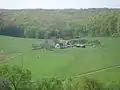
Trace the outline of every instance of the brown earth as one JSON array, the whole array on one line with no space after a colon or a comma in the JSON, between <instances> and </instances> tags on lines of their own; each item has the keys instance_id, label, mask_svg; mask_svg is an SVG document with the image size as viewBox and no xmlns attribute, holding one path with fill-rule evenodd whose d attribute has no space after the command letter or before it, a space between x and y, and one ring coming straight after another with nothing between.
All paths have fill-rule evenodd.
<instances>
[{"instance_id":1,"label":"brown earth","mask_svg":"<svg viewBox=\"0 0 120 90\"><path fill-rule=\"evenodd\" d=\"M7 59L8 55L2 54L0 54L0 61L2 61L6 59Z\"/></svg>"},{"instance_id":2,"label":"brown earth","mask_svg":"<svg viewBox=\"0 0 120 90\"><path fill-rule=\"evenodd\" d=\"M5 54L0 54L0 61L6 60L8 58L17 54L19 53L3 53Z\"/></svg>"}]
</instances>

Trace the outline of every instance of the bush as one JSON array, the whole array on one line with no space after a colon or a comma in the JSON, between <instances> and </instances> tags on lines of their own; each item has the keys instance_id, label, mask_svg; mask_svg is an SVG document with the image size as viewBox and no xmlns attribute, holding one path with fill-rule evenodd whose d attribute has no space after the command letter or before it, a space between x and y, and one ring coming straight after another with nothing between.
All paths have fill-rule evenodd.
<instances>
[{"instance_id":1,"label":"bush","mask_svg":"<svg viewBox=\"0 0 120 90\"><path fill-rule=\"evenodd\" d=\"M31 80L32 76L31 78L31 72L28 70L26 69L25 71L24 69L17 66L9 67L11 66L5 65L4 67L0 68L0 90L120 90L120 83L114 82L111 83L104 88L104 84L94 79L85 78L84 81L85 82L80 83L82 82L78 81L78 78L74 79L76 80L69 78L56 78L42 79L41 81L37 82L32 82ZM78 82L76 82L77 80Z\"/></svg>"},{"instance_id":2,"label":"bush","mask_svg":"<svg viewBox=\"0 0 120 90\"><path fill-rule=\"evenodd\" d=\"M0 90L12 90L12 89L8 80L6 79L8 78L2 77L0 79Z\"/></svg>"},{"instance_id":3,"label":"bush","mask_svg":"<svg viewBox=\"0 0 120 90\"><path fill-rule=\"evenodd\" d=\"M115 82L112 82L107 86L108 90L120 90L120 83L118 83L114 81Z\"/></svg>"},{"instance_id":4,"label":"bush","mask_svg":"<svg viewBox=\"0 0 120 90\"><path fill-rule=\"evenodd\" d=\"M80 44L84 44L88 42L88 40L84 39L80 39L79 42Z\"/></svg>"},{"instance_id":5,"label":"bush","mask_svg":"<svg viewBox=\"0 0 120 90\"><path fill-rule=\"evenodd\" d=\"M101 45L100 41L98 40L94 40L92 41L88 41L88 44L92 46L95 45Z\"/></svg>"},{"instance_id":6,"label":"bush","mask_svg":"<svg viewBox=\"0 0 120 90\"><path fill-rule=\"evenodd\" d=\"M27 82L19 85L17 90L37 90L37 87L35 83L33 82Z\"/></svg>"},{"instance_id":7,"label":"bush","mask_svg":"<svg viewBox=\"0 0 120 90\"><path fill-rule=\"evenodd\" d=\"M120 37L120 33L115 33L111 36L114 37Z\"/></svg>"},{"instance_id":8,"label":"bush","mask_svg":"<svg viewBox=\"0 0 120 90\"><path fill-rule=\"evenodd\" d=\"M41 43L40 46L41 49L44 49L44 43Z\"/></svg>"},{"instance_id":9,"label":"bush","mask_svg":"<svg viewBox=\"0 0 120 90\"><path fill-rule=\"evenodd\" d=\"M85 78L84 85L84 90L104 90L103 85L96 80L87 78Z\"/></svg>"},{"instance_id":10,"label":"bush","mask_svg":"<svg viewBox=\"0 0 120 90\"><path fill-rule=\"evenodd\" d=\"M59 42L59 40L55 38L52 39L54 44L60 43Z\"/></svg>"},{"instance_id":11,"label":"bush","mask_svg":"<svg viewBox=\"0 0 120 90\"><path fill-rule=\"evenodd\" d=\"M52 51L55 47L53 44L53 43L46 41L40 44L40 49L44 49Z\"/></svg>"},{"instance_id":12,"label":"bush","mask_svg":"<svg viewBox=\"0 0 120 90\"><path fill-rule=\"evenodd\" d=\"M31 81L31 73L28 69L24 70L24 69L17 66L9 67L11 66L5 65L4 67L0 69L0 76L7 78L8 82L9 82L11 87L15 89L13 90L28 90L26 89L30 87L27 87L28 85ZM8 86L8 83L7 84Z\"/></svg>"},{"instance_id":13,"label":"bush","mask_svg":"<svg viewBox=\"0 0 120 90\"><path fill-rule=\"evenodd\" d=\"M36 50L41 49L40 46L41 45L36 44L32 44L32 50Z\"/></svg>"},{"instance_id":14,"label":"bush","mask_svg":"<svg viewBox=\"0 0 120 90\"><path fill-rule=\"evenodd\" d=\"M63 90L63 87L62 80L55 78L50 79L48 80L49 79L44 79L40 82L37 83L37 87L38 85L37 89L40 90Z\"/></svg>"},{"instance_id":15,"label":"bush","mask_svg":"<svg viewBox=\"0 0 120 90\"><path fill-rule=\"evenodd\" d=\"M79 42L79 39L73 39L69 42L71 42L71 44L75 44Z\"/></svg>"}]
</instances>

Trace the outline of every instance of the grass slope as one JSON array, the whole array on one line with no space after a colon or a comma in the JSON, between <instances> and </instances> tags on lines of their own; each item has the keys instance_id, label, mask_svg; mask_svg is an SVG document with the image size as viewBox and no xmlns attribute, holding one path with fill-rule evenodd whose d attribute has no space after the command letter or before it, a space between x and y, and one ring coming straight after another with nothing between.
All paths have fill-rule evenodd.
<instances>
[{"instance_id":1,"label":"grass slope","mask_svg":"<svg viewBox=\"0 0 120 90\"><path fill-rule=\"evenodd\" d=\"M31 50L31 48L32 44L37 43L38 43L42 40L30 39L18 38L14 37L4 36L0 36L0 50L3 50L4 53L12 53L25 52Z\"/></svg>"},{"instance_id":2,"label":"grass slope","mask_svg":"<svg viewBox=\"0 0 120 90\"><path fill-rule=\"evenodd\" d=\"M20 56L13 58L13 59L6 62L5 63L12 65L17 65L22 66L22 62L21 62L23 59L23 65L25 68L29 68L32 72L33 76L33 79L36 79L44 77L51 77L56 76L61 77L65 76L67 77L76 75L80 74L94 70L103 68L108 67L112 65L120 64L120 54L119 56L120 50L120 46L119 48L120 43L120 39L118 38L114 39L110 38L88 38L91 39L96 39L100 40L102 44L102 48L94 48L88 47L84 49L80 48L56 50L52 51L44 51L46 52L40 51L30 51ZM15 43L14 45L19 45L18 47L18 50L16 47L16 51L25 51L30 50L30 44L36 42L36 40L23 39L14 38L15 40L11 43L10 40L11 39L7 40L9 38L2 37L4 41L4 43L9 43L9 45L5 46L3 45L6 51L12 51L12 49L11 47L13 42ZM97 77L101 79L104 79L104 81L113 80L117 78L115 77L120 75L120 73L118 72L120 69L120 68L115 68L117 69L113 69L100 72L95 74L89 75L87 76ZM19 44L23 45L21 46ZM10 42L5 42L8 41ZM17 43L18 41L19 43Z\"/></svg>"}]
</instances>

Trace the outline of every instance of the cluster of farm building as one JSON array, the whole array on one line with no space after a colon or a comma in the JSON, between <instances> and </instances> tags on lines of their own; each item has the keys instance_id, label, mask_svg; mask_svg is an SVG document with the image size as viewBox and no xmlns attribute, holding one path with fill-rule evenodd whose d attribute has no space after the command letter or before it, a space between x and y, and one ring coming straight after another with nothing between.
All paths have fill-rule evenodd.
<instances>
[{"instance_id":1,"label":"cluster of farm building","mask_svg":"<svg viewBox=\"0 0 120 90\"><path fill-rule=\"evenodd\" d=\"M54 39L52 43L48 41L45 42L39 45L33 45L33 50L44 49L53 49L51 48L59 49L72 48L86 48L86 46L90 46L94 48L99 45L101 45L100 41L98 40L93 40L79 39L66 40L62 39L56 39L55 41Z\"/></svg>"}]
</instances>

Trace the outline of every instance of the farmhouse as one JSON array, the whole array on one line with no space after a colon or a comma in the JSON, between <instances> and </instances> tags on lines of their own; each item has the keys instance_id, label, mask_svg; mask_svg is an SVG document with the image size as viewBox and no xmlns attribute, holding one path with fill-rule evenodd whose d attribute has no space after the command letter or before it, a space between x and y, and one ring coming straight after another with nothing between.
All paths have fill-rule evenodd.
<instances>
[{"instance_id":1,"label":"farmhouse","mask_svg":"<svg viewBox=\"0 0 120 90\"><path fill-rule=\"evenodd\" d=\"M85 45L83 44L77 44L76 47L80 47L85 48Z\"/></svg>"},{"instance_id":2,"label":"farmhouse","mask_svg":"<svg viewBox=\"0 0 120 90\"><path fill-rule=\"evenodd\" d=\"M59 49L68 48L74 48L72 47L81 48L86 48L85 44L82 43L81 44L79 40L75 42L71 41L72 40L67 40L59 39L57 44L55 44L55 48L61 48Z\"/></svg>"},{"instance_id":3,"label":"farmhouse","mask_svg":"<svg viewBox=\"0 0 120 90\"><path fill-rule=\"evenodd\" d=\"M60 48L60 44L57 43L55 46L55 48Z\"/></svg>"}]
</instances>

